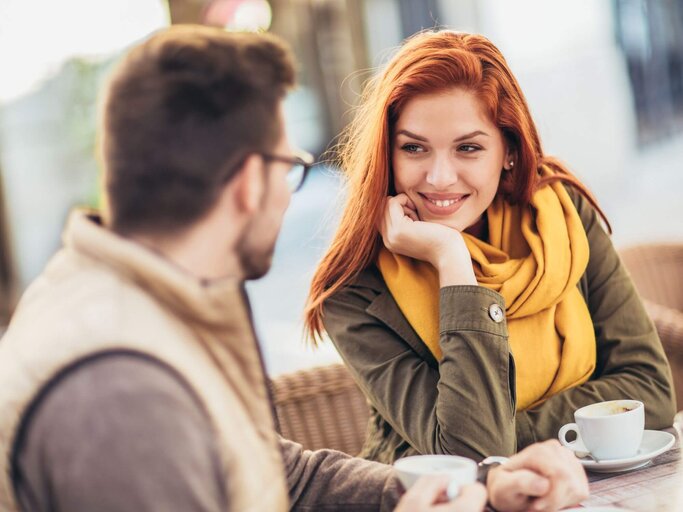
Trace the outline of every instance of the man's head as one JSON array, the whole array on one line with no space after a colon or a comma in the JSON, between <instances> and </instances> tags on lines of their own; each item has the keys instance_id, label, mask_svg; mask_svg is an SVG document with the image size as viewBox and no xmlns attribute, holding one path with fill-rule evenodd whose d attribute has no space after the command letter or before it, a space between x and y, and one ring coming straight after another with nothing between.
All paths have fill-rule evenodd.
<instances>
[{"instance_id":1,"label":"man's head","mask_svg":"<svg viewBox=\"0 0 683 512\"><path fill-rule=\"evenodd\" d=\"M192 228L205 219L221 203L226 187L243 174L262 181L261 186L246 186L246 191L256 195L260 203L247 223L262 233L241 233L234 245L235 250L263 252L269 243L271 253L283 211L268 211L287 204L290 196L278 198L272 187L279 185L270 174L286 174L287 165L263 159L262 155L291 154L284 130L280 103L295 80L293 58L287 46L276 37L264 34L230 33L220 29L197 26L176 26L158 33L129 52L115 71L106 93L101 137L107 201L106 223L113 230L125 236L154 236L169 237ZM250 277L265 271L257 261L258 253L239 256L255 268L245 270ZM265 233L276 219L275 234Z\"/></svg>"}]
</instances>

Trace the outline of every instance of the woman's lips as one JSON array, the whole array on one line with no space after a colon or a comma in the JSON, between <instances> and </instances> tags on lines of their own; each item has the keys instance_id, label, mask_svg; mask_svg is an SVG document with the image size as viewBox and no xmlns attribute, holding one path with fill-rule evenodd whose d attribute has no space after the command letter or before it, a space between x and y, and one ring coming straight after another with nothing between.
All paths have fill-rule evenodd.
<instances>
[{"instance_id":1,"label":"woman's lips","mask_svg":"<svg viewBox=\"0 0 683 512\"><path fill-rule=\"evenodd\" d=\"M425 207L431 214L439 216L444 216L452 214L459 210L470 194L428 194L418 193Z\"/></svg>"}]
</instances>

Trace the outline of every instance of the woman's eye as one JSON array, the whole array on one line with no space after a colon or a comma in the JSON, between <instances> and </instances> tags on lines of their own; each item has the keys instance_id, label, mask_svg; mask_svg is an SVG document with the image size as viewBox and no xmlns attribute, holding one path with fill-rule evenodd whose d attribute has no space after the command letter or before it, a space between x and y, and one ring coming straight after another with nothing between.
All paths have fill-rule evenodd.
<instances>
[{"instance_id":1,"label":"woman's eye","mask_svg":"<svg viewBox=\"0 0 683 512\"><path fill-rule=\"evenodd\" d=\"M466 153L470 153L481 150L481 147L471 144L464 144L458 147L459 150Z\"/></svg>"},{"instance_id":2,"label":"woman's eye","mask_svg":"<svg viewBox=\"0 0 683 512\"><path fill-rule=\"evenodd\" d=\"M410 144L404 144L400 149L409 153L414 153L423 152L424 150L420 145L416 144L408 143Z\"/></svg>"}]
</instances>

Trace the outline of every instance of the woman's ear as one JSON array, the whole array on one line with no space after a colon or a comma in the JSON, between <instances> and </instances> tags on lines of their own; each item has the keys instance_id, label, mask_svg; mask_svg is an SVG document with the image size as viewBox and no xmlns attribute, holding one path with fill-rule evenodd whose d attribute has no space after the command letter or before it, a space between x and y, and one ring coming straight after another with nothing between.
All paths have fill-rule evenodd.
<instances>
[{"instance_id":1,"label":"woman's ear","mask_svg":"<svg viewBox=\"0 0 683 512\"><path fill-rule=\"evenodd\" d=\"M250 215L260 208L265 190L263 158L257 154L251 154L246 159L231 181L234 188L234 197L237 208Z\"/></svg>"},{"instance_id":2,"label":"woman's ear","mask_svg":"<svg viewBox=\"0 0 683 512\"><path fill-rule=\"evenodd\" d=\"M513 169L517 162L516 152L512 150L507 150L505 155L505 159L503 165L503 170L509 171Z\"/></svg>"}]
</instances>

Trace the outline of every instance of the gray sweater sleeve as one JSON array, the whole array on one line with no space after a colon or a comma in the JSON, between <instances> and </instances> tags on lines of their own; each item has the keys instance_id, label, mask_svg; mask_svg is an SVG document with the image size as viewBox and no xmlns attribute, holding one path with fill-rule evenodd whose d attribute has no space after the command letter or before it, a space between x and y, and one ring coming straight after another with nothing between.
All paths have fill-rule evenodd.
<instances>
[{"instance_id":1,"label":"gray sweater sleeve","mask_svg":"<svg viewBox=\"0 0 683 512\"><path fill-rule=\"evenodd\" d=\"M292 512L388 512L394 509L398 501L401 489L392 467L383 464L352 457L336 450L304 450L300 444L280 438L280 442L288 485Z\"/></svg>"},{"instance_id":2,"label":"gray sweater sleeve","mask_svg":"<svg viewBox=\"0 0 683 512\"><path fill-rule=\"evenodd\" d=\"M55 512L96 510L100 512L147 511L219 512L229 510L225 489L226 477L219 461L218 450L208 417L193 393L173 371L154 361L135 355L109 354L80 364L52 383L25 420L18 438L14 461L14 482L22 511Z\"/></svg>"}]
</instances>

